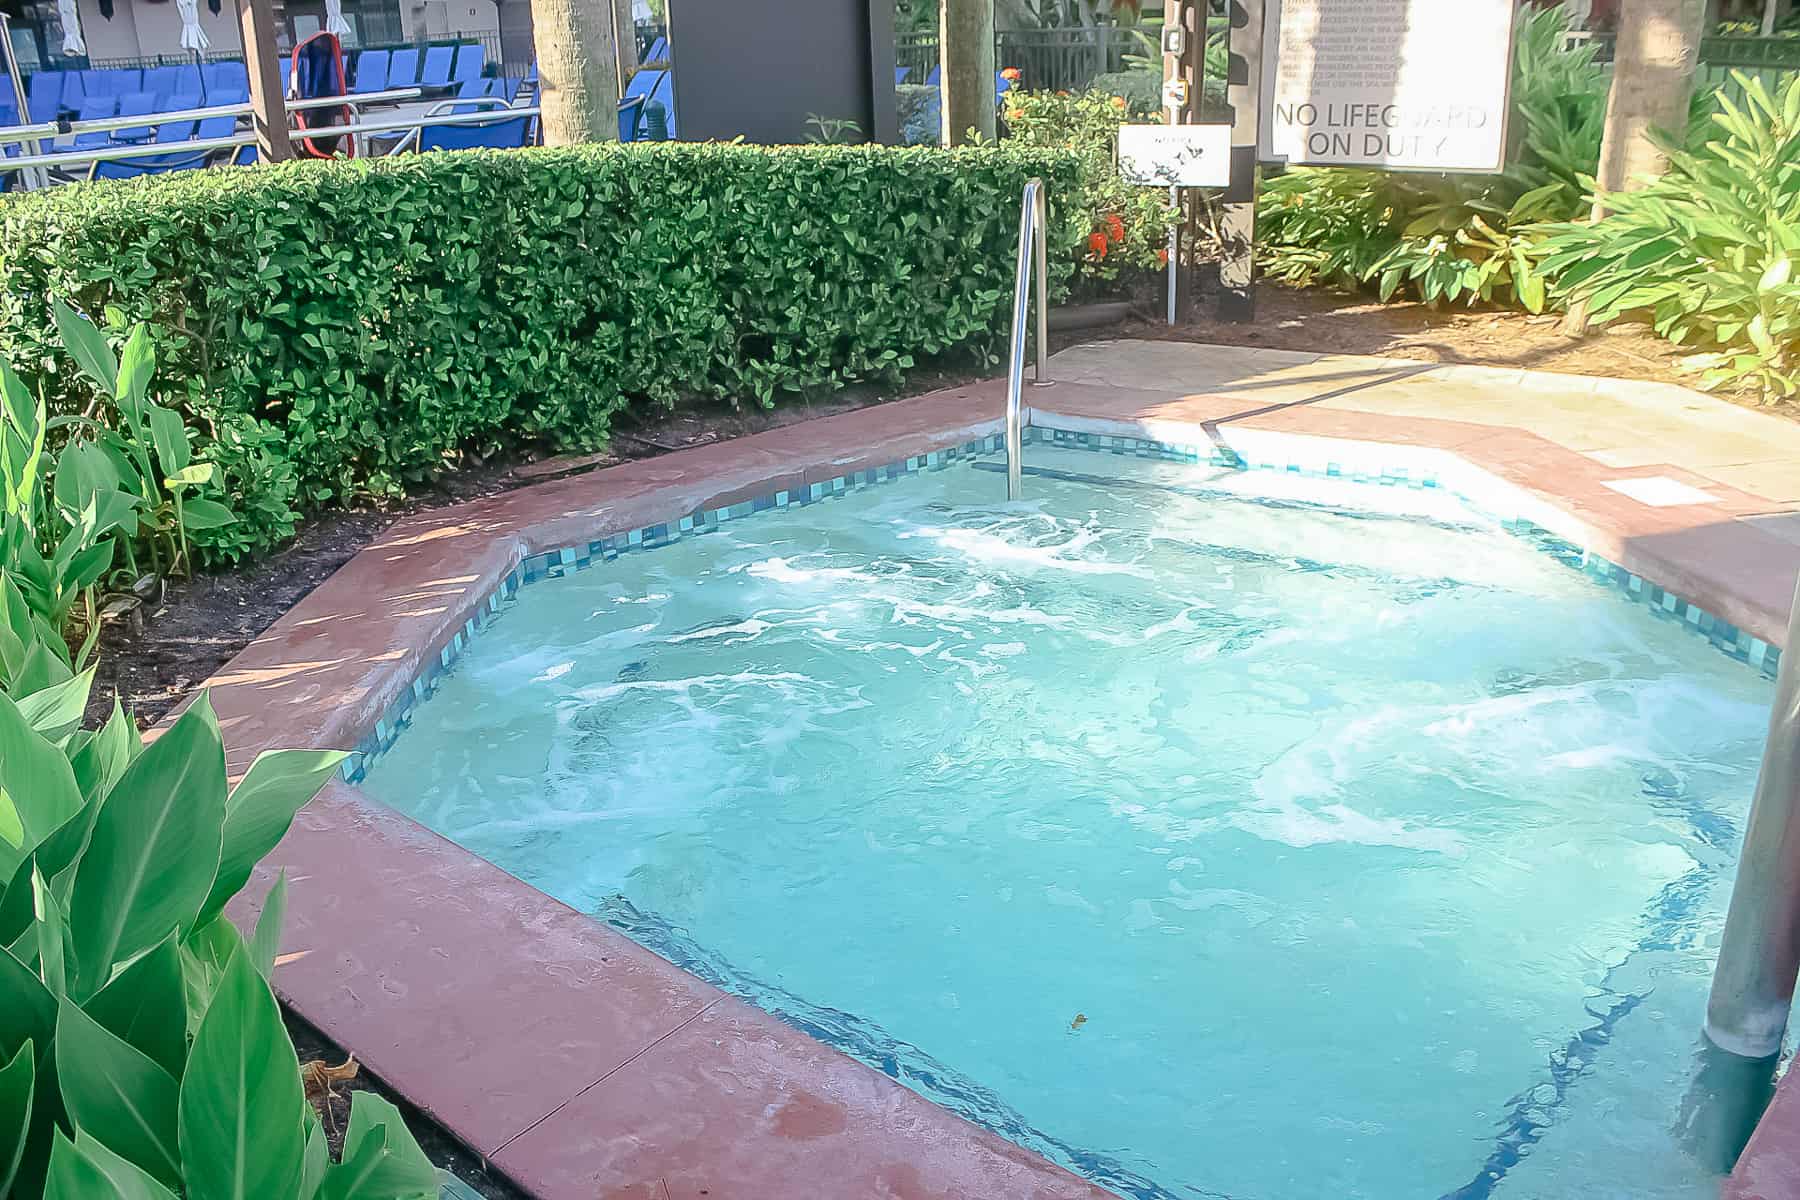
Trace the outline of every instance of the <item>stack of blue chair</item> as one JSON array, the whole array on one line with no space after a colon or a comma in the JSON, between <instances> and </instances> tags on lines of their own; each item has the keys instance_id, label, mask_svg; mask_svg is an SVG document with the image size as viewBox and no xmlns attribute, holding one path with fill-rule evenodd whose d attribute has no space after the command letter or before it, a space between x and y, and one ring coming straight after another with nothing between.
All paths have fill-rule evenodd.
<instances>
[{"instance_id":1,"label":"stack of blue chair","mask_svg":"<svg viewBox=\"0 0 1800 1200\"><path fill-rule=\"evenodd\" d=\"M676 118L673 96L671 71L659 68L646 68L637 72L628 83L620 114L620 140L625 141L637 141L645 131L644 111L651 102L661 103L666 113L668 134L671 139L676 138Z\"/></svg>"}]
</instances>

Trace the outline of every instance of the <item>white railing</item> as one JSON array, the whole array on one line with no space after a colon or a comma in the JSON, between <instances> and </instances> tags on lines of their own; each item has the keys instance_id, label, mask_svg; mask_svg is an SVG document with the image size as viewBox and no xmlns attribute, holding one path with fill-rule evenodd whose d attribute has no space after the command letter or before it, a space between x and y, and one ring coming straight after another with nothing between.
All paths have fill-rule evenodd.
<instances>
[{"instance_id":1,"label":"white railing","mask_svg":"<svg viewBox=\"0 0 1800 1200\"><path fill-rule=\"evenodd\" d=\"M246 128L225 136L161 142L149 141L122 143L0 159L0 171L77 167L100 162L201 154L256 144L255 131ZM439 115L419 114L375 120L358 119L345 124L290 129L290 138L319 140L347 135L363 140L369 135L401 132L414 135L425 126L485 125L540 115L536 104ZM248 104L88 122L71 122L71 132L88 132L248 114ZM342 107L348 99L344 96L287 102L289 110ZM0 141L42 140L43 135L10 129L0 132ZM418 89L402 89L402 98L416 98ZM373 93L357 98L364 101L391 94ZM472 104L478 101L471 99L457 103Z\"/></svg>"}]
</instances>

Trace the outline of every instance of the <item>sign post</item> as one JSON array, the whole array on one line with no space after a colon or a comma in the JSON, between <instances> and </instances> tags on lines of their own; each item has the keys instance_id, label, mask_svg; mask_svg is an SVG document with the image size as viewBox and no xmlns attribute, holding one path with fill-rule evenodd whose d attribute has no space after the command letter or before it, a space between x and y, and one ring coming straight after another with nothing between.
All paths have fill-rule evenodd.
<instances>
[{"instance_id":1,"label":"sign post","mask_svg":"<svg viewBox=\"0 0 1800 1200\"><path fill-rule=\"evenodd\" d=\"M1162 42L1164 71L1163 101L1165 128L1172 130L1192 124L1202 89L1202 66L1205 36L1205 0L1167 0ZM1167 323L1174 326L1184 290L1181 266L1181 224L1176 224L1169 232L1167 250ZM1156 179L1168 183L1171 208L1181 208L1180 183ZM1126 165L1122 133L1121 166L1130 175Z\"/></svg>"},{"instance_id":2,"label":"sign post","mask_svg":"<svg viewBox=\"0 0 1800 1200\"><path fill-rule=\"evenodd\" d=\"M1265 32L1265 0L1228 0L1229 44L1227 99L1233 114L1231 130L1231 173L1222 204L1219 316L1229 322L1251 322L1255 316L1255 207L1259 180L1258 149L1260 140ZM1337 0L1341 7L1355 8L1359 0Z\"/></svg>"}]
</instances>

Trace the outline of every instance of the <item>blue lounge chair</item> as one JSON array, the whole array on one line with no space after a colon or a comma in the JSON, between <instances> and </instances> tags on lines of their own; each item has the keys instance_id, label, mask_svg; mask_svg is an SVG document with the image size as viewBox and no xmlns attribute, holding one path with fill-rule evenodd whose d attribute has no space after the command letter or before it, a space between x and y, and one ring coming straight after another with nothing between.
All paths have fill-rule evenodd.
<instances>
[{"instance_id":1,"label":"blue lounge chair","mask_svg":"<svg viewBox=\"0 0 1800 1200\"><path fill-rule=\"evenodd\" d=\"M144 116L157 111L156 97L152 93L140 91L121 95L118 99L117 116L123 117ZM140 142L150 139L153 133L151 126L147 125L116 129L111 132L111 139L115 142Z\"/></svg>"},{"instance_id":2,"label":"blue lounge chair","mask_svg":"<svg viewBox=\"0 0 1800 1200\"><path fill-rule=\"evenodd\" d=\"M895 68L895 81L896 85L902 84L910 74L912 68L903 66Z\"/></svg>"},{"instance_id":3,"label":"blue lounge chair","mask_svg":"<svg viewBox=\"0 0 1800 1200\"><path fill-rule=\"evenodd\" d=\"M389 49L363 50L355 58L354 79L350 90L352 94L365 94L383 91L388 87L390 54Z\"/></svg>"},{"instance_id":4,"label":"blue lounge chair","mask_svg":"<svg viewBox=\"0 0 1800 1200\"><path fill-rule=\"evenodd\" d=\"M115 97L128 93L142 90L142 71L138 69L111 68L107 69L86 69L82 73L85 97L90 98L109 96Z\"/></svg>"},{"instance_id":5,"label":"blue lounge chair","mask_svg":"<svg viewBox=\"0 0 1800 1200\"><path fill-rule=\"evenodd\" d=\"M145 88L165 97L180 95L198 96L202 94L203 86L201 69L199 65L190 63L170 68L173 72L172 81L162 88ZM174 105L165 105L164 111L172 110Z\"/></svg>"},{"instance_id":6,"label":"blue lounge chair","mask_svg":"<svg viewBox=\"0 0 1800 1200\"><path fill-rule=\"evenodd\" d=\"M43 123L55 120L61 112L65 79L70 73L62 71L41 71L28 78L28 106L31 122Z\"/></svg>"},{"instance_id":7,"label":"blue lounge chair","mask_svg":"<svg viewBox=\"0 0 1800 1200\"><path fill-rule=\"evenodd\" d=\"M458 99L471 101L495 97L495 86L501 81L485 78L479 78L462 81L455 92ZM451 106L450 111L454 113L470 112L492 107L492 105L470 103Z\"/></svg>"},{"instance_id":8,"label":"blue lounge chair","mask_svg":"<svg viewBox=\"0 0 1800 1200\"><path fill-rule=\"evenodd\" d=\"M390 60L388 80L390 88L403 88L413 86L419 78L420 57L418 49L409 47L393 51Z\"/></svg>"},{"instance_id":9,"label":"blue lounge chair","mask_svg":"<svg viewBox=\"0 0 1800 1200\"><path fill-rule=\"evenodd\" d=\"M115 179L201 168L219 152L202 150L170 153L131 159L97 162L89 177L95 179ZM155 143L178 143L201 138L207 139L230 136L236 129L236 120L229 117L216 117L197 122L189 121L166 122L156 128Z\"/></svg>"},{"instance_id":10,"label":"blue lounge chair","mask_svg":"<svg viewBox=\"0 0 1800 1200\"><path fill-rule=\"evenodd\" d=\"M521 76L500 76L493 79L489 95L504 99L509 105L516 103L524 80Z\"/></svg>"},{"instance_id":11,"label":"blue lounge chair","mask_svg":"<svg viewBox=\"0 0 1800 1200\"><path fill-rule=\"evenodd\" d=\"M176 66L158 66L143 69L140 90L156 95L172 93L176 88L176 79L180 68Z\"/></svg>"},{"instance_id":12,"label":"blue lounge chair","mask_svg":"<svg viewBox=\"0 0 1800 1200\"><path fill-rule=\"evenodd\" d=\"M625 142L638 140L643 131L643 113L646 106L665 82L668 72L662 69L646 68L635 73L627 85L626 92L620 103L620 139Z\"/></svg>"},{"instance_id":13,"label":"blue lounge chair","mask_svg":"<svg viewBox=\"0 0 1800 1200\"><path fill-rule=\"evenodd\" d=\"M248 93L248 72L244 63L236 61L205 64L202 69L202 91L208 105L240 102ZM238 100L219 100L220 93L228 94L242 93Z\"/></svg>"},{"instance_id":14,"label":"blue lounge chair","mask_svg":"<svg viewBox=\"0 0 1800 1200\"><path fill-rule=\"evenodd\" d=\"M63 113L73 113L77 111L86 98L83 74L80 70L71 69L61 72L63 79L60 109Z\"/></svg>"},{"instance_id":15,"label":"blue lounge chair","mask_svg":"<svg viewBox=\"0 0 1800 1200\"><path fill-rule=\"evenodd\" d=\"M457 49L455 63L451 75L451 81L460 84L482 78L486 65L484 45L477 43L463 43Z\"/></svg>"},{"instance_id":16,"label":"blue lounge chair","mask_svg":"<svg viewBox=\"0 0 1800 1200\"><path fill-rule=\"evenodd\" d=\"M421 151L479 148L516 148L526 144L531 120L525 116L482 125L426 125L420 131L418 146Z\"/></svg>"},{"instance_id":17,"label":"blue lounge chair","mask_svg":"<svg viewBox=\"0 0 1800 1200\"><path fill-rule=\"evenodd\" d=\"M644 59L644 64L667 63L669 56L669 43L666 37L659 36L652 44Z\"/></svg>"},{"instance_id":18,"label":"blue lounge chair","mask_svg":"<svg viewBox=\"0 0 1800 1200\"><path fill-rule=\"evenodd\" d=\"M101 120L117 115L118 98L111 95L87 98L77 112L76 120L81 121ZM110 144L112 139L107 132L89 131L75 134L72 149L93 149Z\"/></svg>"},{"instance_id":19,"label":"blue lounge chair","mask_svg":"<svg viewBox=\"0 0 1800 1200\"><path fill-rule=\"evenodd\" d=\"M933 66L927 77L926 82L926 86L937 86L940 82L941 70L941 66Z\"/></svg>"},{"instance_id":20,"label":"blue lounge chair","mask_svg":"<svg viewBox=\"0 0 1800 1200\"><path fill-rule=\"evenodd\" d=\"M423 87L439 88L449 85L451 81L451 74L456 48L452 46L431 46L425 51L419 83Z\"/></svg>"}]
</instances>

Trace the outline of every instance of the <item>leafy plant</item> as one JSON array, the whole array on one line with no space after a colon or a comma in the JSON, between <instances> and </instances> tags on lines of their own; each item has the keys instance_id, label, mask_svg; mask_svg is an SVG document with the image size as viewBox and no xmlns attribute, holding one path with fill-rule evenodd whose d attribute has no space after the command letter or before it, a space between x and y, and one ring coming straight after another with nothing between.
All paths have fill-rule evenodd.
<instances>
[{"instance_id":1,"label":"leafy plant","mask_svg":"<svg viewBox=\"0 0 1800 1200\"><path fill-rule=\"evenodd\" d=\"M99 730L79 728L95 670L73 672L60 639L46 636L11 578L0 572L0 1194L61 1200L221 1200L254 1197L367 1197L371 1200L427 1200L438 1192L438 1177L390 1105L365 1094L352 1111L341 1161L330 1163L323 1130L303 1096L298 1063L268 983L285 896L285 878L270 892L248 945L222 911L343 756L321 751L275 751L259 756L236 788L228 790L220 728L204 694L148 747L119 707Z\"/></svg>"},{"instance_id":2,"label":"leafy plant","mask_svg":"<svg viewBox=\"0 0 1800 1200\"><path fill-rule=\"evenodd\" d=\"M1085 279L1114 281L1126 270L1154 269L1166 262L1167 232L1179 213L1168 205L1166 191L1126 183L1116 167L1118 129L1129 121L1146 119L1148 112L1134 109L1128 99L1095 90L1079 93L1025 92L1007 93L1005 115L1012 143L1047 150L1071 151L1080 161L1081 182L1076 209L1071 218L1083 246L1079 270Z\"/></svg>"},{"instance_id":3,"label":"leafy plant","mask_svg":"<svg viewBox=\"0 0 1800 1200\"><path fill-rule=\"evenodd\" d=\"M1384 300L1403 292L1434 302L1514 301L1536 313L1547 303L1547 289L1530 255L1537 223L1571 218L1585 211L1586 183L1598 160L1609 80L1590 43L1565 44L1567 16L1560 7L1521 11L1513 80L1514 138L1503 173L1483 176L1425 176L1339 168L1298 168L1267 180L1258 204L1265 265L1271 275L1299 284L1318 282L1372 285Z\"/></svg>"},{"instance_id":4,"label":"leafy plant","mask_svg":"<svg viewBox=\"0 0 1800 1200\"><path fill-rule=\"evenodd\" d=\"M807 141L812 144L833 145L851 144L863 140L861 125L856 120L842 118L827 118L815 113L809 113L806 124L812 132L807 134Z\"/></svg>"},{"instance_id":5,"label":"leafy plant","mask_svg":"<svg viewBox=\"0 0 1800 1200\"><path fill-rule=\"evenodd\" d=\"M1639 190L1600 196L1607 213L1600 221L1550 227L1539 252L1538 270L1555 281L1560 299L1587 302L1592 320L1600 324L1632 311L1647 311L1657 332L1675 343L1705 348L1687 361L1704 387L1753 389L1767 398L1792 397L1800 390L1800 284L1793 269L1800 254L1800 78L1792 79L1773 95L1759 78L1736 75L1745 98L1742 108L1723 95L1711 122L1720 135L1696 151L1668 145L1669 173Z\"/></svg>"},{"instance_id":6,"label":"leafy plant","mask_svg":"<svg viewBox=\"0 0 1800 1200\"><path fill-rule=\"evenodd\" d=\"M252 172L191 172L118 184L79 185L21 195L0 206L0 355L10 356L51 417L82 414L93 398L87 385L53 368L56 333L41 298L61 295L89 314L117 310L118 326L144 321L158 367L179 382L160 398L198 430L196 460L213 462L211 443L251 428L267 431L257 454L279 452L294 468L297 510L399 492L452 466L466 449L484 454L530 438L569 448L602 444L619 409L703 396L756 405L856 380L894 379L921 356L949 354L995 362L1008 328L1018 195L1027 177L1043 176L1059 209L1075 193L1077 165L1069 154L1018 145L959 149L675 144L532 149L509 155L461 154L282 165ZM1078 252L1072 229L1059 222L1051 286L1064 287ZM242 516L268 506L238 494L214 493ZM234 536L207 531L208 547Z\"/></svg>"}]
</instances>

